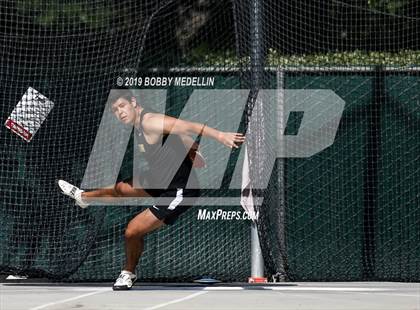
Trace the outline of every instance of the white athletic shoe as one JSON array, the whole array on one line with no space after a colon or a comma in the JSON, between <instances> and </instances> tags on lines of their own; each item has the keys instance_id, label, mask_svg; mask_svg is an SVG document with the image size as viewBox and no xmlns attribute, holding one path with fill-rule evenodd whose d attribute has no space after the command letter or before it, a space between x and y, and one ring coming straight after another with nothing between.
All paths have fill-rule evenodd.
<instances>
[{"instance_id":1,"label":"white athletic shoe","mask_svg":"<svg viewBox=\"0 0 420 310\"><path fill-rule=\"evenodd\" d=\"M113 290L127 290L131 289L133 285L137 279L136 275L132 273L129 271L123 270L115 282L113 286Z\"/></svg>"},{"instance_id":2,"label":"white athletic shoe","mask_svg":"<svg viewBox=\"0 0 420 310\"><path fill-rule=\"evenodd\" d=\"M6 279L7 280L24 280L28 279L28 276L24 275L13 274L9 275Z\"/></svg>"},{"instance_id":3,"label":"white athletic shoe","mask_svg":"<svg viewBox=\"0 0 420 310\"><path fill-rule=\"evenodd\" d=\"M58 186L59 186L63 194L68 196L72 198L76 201L76 204L82 208L86 208L89 204L83 201L81 195L84 191L73 185L63 180L59 180L58 182Z\"/></svg>"}]
</instances>

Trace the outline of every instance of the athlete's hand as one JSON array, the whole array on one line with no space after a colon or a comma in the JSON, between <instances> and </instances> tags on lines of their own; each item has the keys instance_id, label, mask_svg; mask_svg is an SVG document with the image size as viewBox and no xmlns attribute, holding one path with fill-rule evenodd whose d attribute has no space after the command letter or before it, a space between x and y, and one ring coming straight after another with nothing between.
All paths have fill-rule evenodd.
<instances>
[{"instance_id":1,"label":"athlete's hand","mask_svg":"<svg viewBox=\"0 0 420 310\"><path fill-rule=\"evenodd\" d=\"M244 142L246 140L245 139L244 135L240 133L226 132L219 132L218 137L218 141L224 145L230 148L238 148L240 144Z\"/></svg>"}]
</instances>

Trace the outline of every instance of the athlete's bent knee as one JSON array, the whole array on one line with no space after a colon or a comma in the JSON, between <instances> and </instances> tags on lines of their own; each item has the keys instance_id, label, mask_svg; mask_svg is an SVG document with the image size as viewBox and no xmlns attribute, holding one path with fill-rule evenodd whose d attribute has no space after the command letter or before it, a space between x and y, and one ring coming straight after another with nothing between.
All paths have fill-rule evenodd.
<instances>
[{"instance_id":1,"label":"athlete's bent knee","mask_svg":"<svg viewBox=\"0 0 420 310\"><path fill-rule=\"evenodd\" d=\"M129 227L127 227L127 228L124 235L126 240L139 239L144 236L143 235L139 230L133 229Z\"/></svg>"}]
</instances>

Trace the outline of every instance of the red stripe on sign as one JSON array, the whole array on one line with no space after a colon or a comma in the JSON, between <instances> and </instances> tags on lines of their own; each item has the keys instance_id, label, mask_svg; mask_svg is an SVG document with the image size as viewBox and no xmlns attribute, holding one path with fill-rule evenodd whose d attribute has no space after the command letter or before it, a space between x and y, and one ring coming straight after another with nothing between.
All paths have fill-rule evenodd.
<instances>
[{"instance_id":1,"label":"red stripe on sign","mask_svg":"<svg viewBox=\"0 0 420 310\"><path fill-rule=\"evenodd\" d=\"M7 119L6 123L5 124L6 127L15 133L19 136L23 138L26 142L30 142L30 141L32 138L32 134L22 126L11 119Z\"/></svg>"}]
</instances>

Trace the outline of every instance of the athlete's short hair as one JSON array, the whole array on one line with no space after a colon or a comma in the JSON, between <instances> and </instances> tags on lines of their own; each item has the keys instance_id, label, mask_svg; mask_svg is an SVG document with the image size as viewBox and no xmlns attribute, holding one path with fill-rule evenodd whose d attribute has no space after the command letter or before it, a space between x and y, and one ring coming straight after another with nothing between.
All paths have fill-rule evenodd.
<instances>
[{"instance_id":1,"label":"athlete's short hair","mask_svg":"<svg viewBox=\"0 0 420 310\"><path fill-rule=\"evenodd\" d=\"M108 103L111 105L121 98L128 100L130 102L132 97L135 97L131 90L125 89L115 89L111 91L108 99Z\"/></svg>"}]
</instances>

